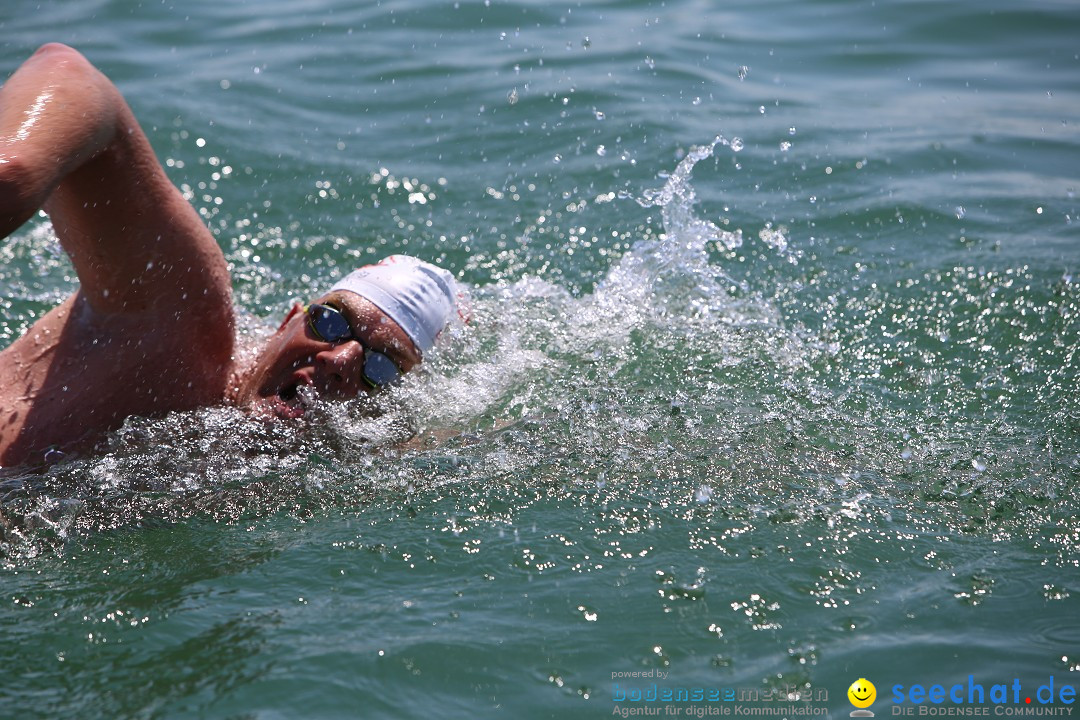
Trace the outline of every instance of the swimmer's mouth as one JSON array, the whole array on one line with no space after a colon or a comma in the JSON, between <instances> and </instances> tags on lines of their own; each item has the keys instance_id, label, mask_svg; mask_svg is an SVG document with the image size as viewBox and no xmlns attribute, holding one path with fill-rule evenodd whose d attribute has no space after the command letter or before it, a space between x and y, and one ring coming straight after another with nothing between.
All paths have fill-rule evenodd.
<instances>
[{"instance_id":1,"label":"swimmer's mouth","mask_svg":"<svg viewBox=\"0 0 1080 720\"><path fill-rule=\"evenodd\" d=\"M284 386L277 394L277 401L274 405L273 410L274 414L283 419L293 419L303 417L307 410L317 400L317 392L315 388L301 380L297 380Z\"/></svg>"}]
</instances>

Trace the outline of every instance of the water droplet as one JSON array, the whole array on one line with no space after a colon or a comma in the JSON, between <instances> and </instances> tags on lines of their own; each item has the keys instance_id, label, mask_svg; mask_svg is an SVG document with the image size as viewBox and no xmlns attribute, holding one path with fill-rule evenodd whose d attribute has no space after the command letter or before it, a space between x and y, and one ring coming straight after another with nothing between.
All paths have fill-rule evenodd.
<instances>
[{"instance_id":1,"label":"water droplet","mask_svg":"<svg viewBox=\"0 0 1080 720\"><path fill-rule=\"evenodd\" d=\"M745 65L739 66L737 73L739 81L744 81L749 72L749 67Z\"/></svg>"},{"instance_id":2,"label":"water droplet","mask_svg":"<svg viewBox=\"0 0 1080 720\"><path fill-rule=\"evenodd\" d=\"M958 220L959 219L963 219L966 213L964 206L957 206L954 208L954 212Z\"/></svg>"},{"instance_id":3,"label":"water droplet","mask_svg":"<svg viewBox=\"0 0 1080 720\"><path fill-rule=\"evenodd\" d=\"M797 132L795 127L789 127L789 131L788 129L789 135L795 136L796 132Z\"/></svg>"},{"instance_id":4,"label":"water droplet","mask_svg":"<svg viewBox=\"0 0 1080 720\"><path fill-rule=\"evenodd\" d=\"M585 620L591 622L595 622L598 617L598 613L593 609L583 605L577 607L577 611L581 612Z\"/></svg>"},{"instance_id":5,"label":"water droplet","mask_svg":"<svg viewBox=\"0 0 1080 720\"><path fill-rule=\"evenodd\" d=\"M782 141L779 147L782 152L787 152L792 146L791 142L786 141Z\"/></svg>"},{"instance_id":6,"label":"water droplet","mask_svg":"<svg viewBox=\"0 0 1080 720\"><path fill-rule=\"evenodd\" d=\"M602 157L606 155L606 149L604 145L598 145L596 149L596 153L597 155Z\"/></svg>"},{"instance_id":7,"label":"water droplet","mask_svg":"<svg viewBox=\"0 0 1080 720\"><path fill-rule=\"evenodd\" d=\"M743 142L740 138L736 137L731 140L730 145L731 149L735 152L738 152L742 150L744 146Z\"/></svg>"},{"instance_id":8,"label":"water droplet","mask_svg":"<svg viewBox=\"0 0 1080 720\"><path fill-rule=\"evenodd\" d=\"M651 69L655 69L655 64L656 66L655 60L650 57L651 56L646 56L644 61L647 66Z\"/></svg>"},{"instance_id":9,"label":"water droplet","mask_svg":"<svg viewBox=\"0 0 1080 720\"><path fill-rule=\"evenodd\" d=\"M555 154L553 157L553 163L557 164L561 163L563 157L559 154Z\"/></svg>"},{"instance_id":10,"label":"water droplet","mask_svg":"<svg viewBox=\"0 0 1080 720\"><path fill-rule=\"evenodd\" d=\"M786 228L782 226L773 229L771 221L759 232L759 238L767 245L771 248L782 254L786 253L788 247L788 243L786 235Z\"/></svg>"},{"instance_id":11,"label":"water droplet","mask_svg":"<svg viewBox=\"0 0 1080 720\"><path fill-rule=\"evenodd\" d=\"M602 111L596 110L594 108L594 114L595 118L599 121L601 121L605 119L605 115Z\"/></svg>"},{"instance_id":12,"label":"water droplet","mask_svg":"<svg viewBox=\"0 0 1080 720\"><path fill-rule=\"evenodd\" d=\"M515 105L519 99L518 90L515 86L508 94L507 98L509 105Z\"/></svg>"}]
</instances>

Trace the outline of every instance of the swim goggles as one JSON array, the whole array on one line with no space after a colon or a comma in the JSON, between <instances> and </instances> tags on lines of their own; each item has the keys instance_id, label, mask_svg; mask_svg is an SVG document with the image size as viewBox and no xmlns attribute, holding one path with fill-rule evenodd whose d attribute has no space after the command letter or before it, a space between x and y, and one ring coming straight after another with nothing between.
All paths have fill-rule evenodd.
<instances>
[{"instance_id":1,"label":"swim goggles","mask_svg":"<svg viewBox=\"0 0 1080 720\"><path fill-rule=\"evenodd\" d=\"M393 384L399 380L402 374L399 368L390 357L383 353L371 350L355 336L348 321L337 308L322 304L313 304L305 308L310 328L317 338L328 343L336 343L348 340L354 340L360 344L364 351L363 379L373 388L382 388Z\"/></svg>"}]
</instances>

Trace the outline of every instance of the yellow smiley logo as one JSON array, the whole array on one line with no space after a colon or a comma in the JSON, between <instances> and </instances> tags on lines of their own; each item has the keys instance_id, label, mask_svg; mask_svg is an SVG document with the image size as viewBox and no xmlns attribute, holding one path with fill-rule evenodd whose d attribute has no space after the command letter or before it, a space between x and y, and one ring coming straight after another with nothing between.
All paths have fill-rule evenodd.
<instances>
[{"instance_id":1,"label":"yellow smiley logo","mask_svg":"<svg viewBox=\"0 0 1080 720\"><path fill-rule=\"evenodd\" d=\"M876 688L872 683L864 678L860 678L853 683L848 689L848 697L851 704L857 708L863 709L871 706L876 698Z\"/></svg>"}]
</instances>

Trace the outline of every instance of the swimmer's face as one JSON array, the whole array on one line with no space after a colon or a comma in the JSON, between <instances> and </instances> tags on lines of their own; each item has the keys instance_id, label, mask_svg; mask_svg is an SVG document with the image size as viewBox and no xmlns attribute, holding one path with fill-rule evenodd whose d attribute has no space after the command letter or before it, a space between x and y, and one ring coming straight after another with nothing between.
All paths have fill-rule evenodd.
<instances>
[{"instance_id":1,"label":"swimmer's face","mask_svg":"<svg viewBox=\"0 0 1080 720\"><path fill-rule=\"evenodd\" d=\"M860 678L851 685L848 690L849 701L857 708L864 709L872 705L876 697L876 688L872 683L864 678Z\"/></svg>"},{"instance_id":2,"label":"swimmer's face","mask_svg":"<svg viewBox=\"0 0 1080 720\"><path fill-rule=\"evenodd\" d=\"M415 346L400 327L369 301L349 291L336 291L312 302L334 305L345 316L357 340L347 340L329 344L313 334L302 305L294 305L277 331L267 342L242 380L237 396L237 405L251 407L261 414L283 418L294 418L304 415L304 406L298 393L301 387L311 387L320 395L347 400L372 389L363 379L365 348L386 354L404 374L420 362L420 356Z\"/></svg>"}]
</instances>

